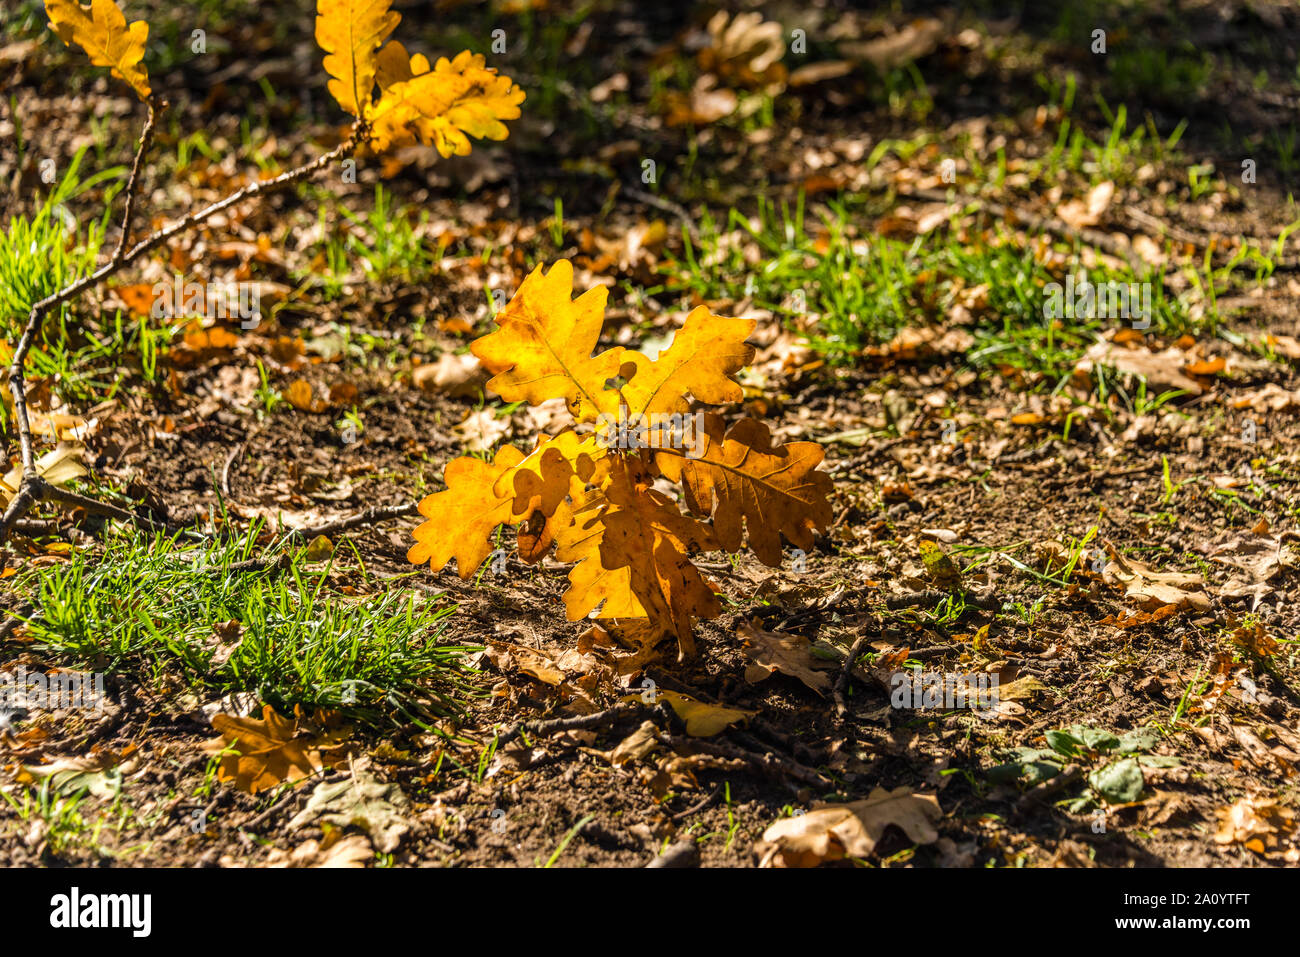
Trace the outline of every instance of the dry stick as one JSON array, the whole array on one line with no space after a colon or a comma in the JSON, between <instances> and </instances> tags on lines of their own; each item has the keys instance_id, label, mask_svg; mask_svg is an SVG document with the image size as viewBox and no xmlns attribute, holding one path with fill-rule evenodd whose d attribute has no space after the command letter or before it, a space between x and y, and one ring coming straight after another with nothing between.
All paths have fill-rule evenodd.
<instances>
[{"instance_id":1,"label":"dry stick","mask_svg":"<svg viewBox=\"0 0 1300 957\"><path fill-rule=\"evenodd\" d=\"M656 709L639 702L620 703L602 711L582 716L526 722L504 732L496 737L498 748L513 741L523 733L536 737L544 736L567 730L590 730L626 717L640 716L652 714Z\"/></svg>"},{"instance_id":2,"label":"dry stick","mask_svg":"<svg viewBox=\"0 0 1300 957\"><path fill-rule=\"evenodd\" d=\"M290 537L310 540L322 535L331 536L337 533L356 527L408 516L418 513L418 503L409 503L403 505L372 508L352 516L336 520L311 528L287 530Z\"/></svg>"},{"instance_id":3,"label":"dry stick","mask_svg":"<svg viewBox=\"0 0 1300 957\"><path fill-rule=\"evenodd\" d=\"M847 713L847 707L845 701L845 694L847 690L852 669L857 659L868 642L868 635L861 635L855 641L849 651L840 674L833 689L837 717L843 719Z\"/></svg>"},{"instance_id":4,"label":"dry stick","mask_svg":"<svg viewBox=\"0 0 1300 957\"><path fill-rule=\"evenodd\" d=\"M291 186L355 150L363 129L358 123L347 140L308 163L273 178L250 184L200 210L192 212L127 249L125 234L109 262L97 270L33 305L26 325L15 349L9 371L9 383L16 415L23 471L20 487L0 521L0 542L5 541L14 525L36 502L47 499L69 501L67 494L46 483L36 472L23 371L23 366L46 313L98 284L153 249L242 201ZM129 230L143 154L151 140L156 116L155 103L150 101L148 118L141 136L127 189L124 234ZM122 510L113 516L138 523L140 518ZM86 507L91 500L78 496L75 503Z\"/></svg>"}]
</instances>

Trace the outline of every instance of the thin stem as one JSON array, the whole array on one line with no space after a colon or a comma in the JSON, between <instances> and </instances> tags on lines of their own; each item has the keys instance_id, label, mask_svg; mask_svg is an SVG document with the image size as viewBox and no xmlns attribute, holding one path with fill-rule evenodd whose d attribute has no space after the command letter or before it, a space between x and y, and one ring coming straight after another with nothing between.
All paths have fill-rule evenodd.
<instances>
[{"instance_id":1,"label":"thin stem","mask_svg":"<svg viewBox=\"0 0 1300 957\"><path fill-rule=\"evenodd\" d=\"M41 479L36 470L23 371L24 364L46 313L100 283L154 248L240 202L283 189L305 179L339 158L351 154L360 142L361 127L356 125L347 140L308 163L270 179L253 183L202 209L191 213L146 238L127 250L128 237L143 154L152 136L156 113L151 101L128 183L122 235L113 256L103 266L33 305L26 325L14 351L7 376L14 403L23 472L20 487L0 520L0 542L5 541L15 523L38 501L53 496L51 487Z\"/></svg>"}]
</instances>

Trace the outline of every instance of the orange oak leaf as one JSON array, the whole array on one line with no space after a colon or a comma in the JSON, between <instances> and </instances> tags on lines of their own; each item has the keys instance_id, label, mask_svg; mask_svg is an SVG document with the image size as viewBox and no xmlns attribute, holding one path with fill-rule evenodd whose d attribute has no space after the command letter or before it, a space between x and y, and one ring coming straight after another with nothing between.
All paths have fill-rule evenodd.
<instances>
[{"instance_id":1,"label":"orange oak leaf","mask_svg":"<svg viewBox=\"0 0 1300 957\"><path fill-rule=\"evenodd\" d=\"M326 53L323 66L331 78L328 83L329 92L346 112L358 117L370 106L376 75L376 52L400 21L400 15L390 10L390 0L318 0L315 33L316 42Z\"/></svg>"},{"instance_id":2,"label":"orange oak leaf","mask_svg":"<svg viewBox=\"0 0 1300 957\"><path fill-rule=\"evenodd\" d=\"M66 45L77 44L86 52L94 65L110 67L113 75L127 82L142 100L147 100L151 93L147 72L142 64L149 28L147 22L138 19L128 26L124 13L112 0L92 0L89 9L74 0L45 0L45 7L52 27Z\"/></svg>"},{"instance_id":3,"label":"orange oak leaf","mask_svg":"<svg viewBox=\"0 0 1300 957\"><path fill-rule=\"evenodd\" d=\"M557 559L578 562L569 574L570 586L564 596L568 619L577 621L599 607L599 618L648 618L676 636L681 656L693 655L692 618L712 618L722 611L715 591L688 559L691 551L709 551L717 547L709 527L681 514L671 499L649 486L647 476L639 476L627 461L612 465L609 484L573 511L573 522L557 530Z\"/></svg>"},{"instance_id":4,"label":"orange oak leaf","mask_svg":"<svg viewBox=\"0 0 1300 957\"><path fill-rule=\"evenodd\" d=\"M677 451L659 452L655 460L666 478L683 483L687 505L695 515L710 516L721 548L733 552L741 548L742 528L748 533L749 544L760 561L772 568L781 565L781 535L800 549L811 549L813 529L827 529L831 520L830 477L817 469L825 454L816 443L798 442L772 447L768 426L748 417L740 420L723 436L724 423L721 417L711 413L704 415L704 427L689 458Z\"/></svg>"},{"instance_id":5,"label":"orange oak leaf","mask_svg":"<svg viewBox=\"0 0 1300 957\"><path fill-rule=\"evenodd\" d=\"M460 578L468 580L493 550L491 535L499 525L512 522L515 517L512 507L516 495L508 484L500 494L493 491L496 481L526 457L514 446L502 446L491 463L470 457L458 458L449 463L443 475L448 489L427 496L420 502L419 511L427 519L413 532L417 543L408 550L407 559L416 564L429 563L433 571L440 571L454 556Z\"/></svg>"},{"instance_id":6,"label":"orange oak leaf","mask_svg":"<svg viewBox=\"0 0 1300 957\"><path fill-rule=\"evenodd\" d=\"M443 157L468 154L472 148L468 138L503 140L509 135L503 120L518 119L525 94L512 80L485 66L484 57L465 50L453 59L439 58L430 70L427 58L417 54L401 65L406 53L400 43L390 43L381 51L379 77L381 88L380 99L365 110L371 129L371 146L380 151L419 142L435 147Z\"/></svg>"},{"instance_id":7,"label":"orange oak leaf","mask_svg":"<svg viewBox=\"0 0 1300 957\"><path fill-rule=\"evenodd\" d=\"M471 351L493 375L486 385L507 402L525 401L536 406L549 399L563 397L576 421L595 421L600 412L618 413L617 393L606 390L605 382L618 374L624 349L616 348L592 356L599 339L607 293L600 285L572 300L573 272L571 264L561 259L546 273L540 266L527 277L516 294L495 318L499 329L473 342Z\"/></svg>"},{"instance_id":8,"label":"orange oak leaf","mask_svg":"<svg viewBox=\"0 0 1300 957\"><path fill-rule=\"evenodd\" d=\"M743 396L742 388L732 377L753 360L756 351L744 341L755 329L755 320L722 317L711 314L706 306L694 308L674 337L671 345L653 360L638 352L625 351L622 361L623 376L631 379L621 389L630 421L657 413L683 413L690 409L689 395L702 402L719 404L739 401Z\"/></svg>"}]
</instances>

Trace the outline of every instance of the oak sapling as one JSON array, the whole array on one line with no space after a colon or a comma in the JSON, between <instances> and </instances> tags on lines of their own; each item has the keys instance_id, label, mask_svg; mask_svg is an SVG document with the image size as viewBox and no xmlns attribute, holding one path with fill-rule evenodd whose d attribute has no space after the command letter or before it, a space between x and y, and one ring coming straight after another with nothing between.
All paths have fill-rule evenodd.
<instances>
[{"instance_id":1,"label":"oak sapling","mask_svg":"<svg viewBox=\"0 0 1300 957\"><path fill-rule=\"evenodd\" d=\"M716 589L691 562L691 554L716 550L740 551L744 537L760 561L773 568L782 563L782 537L804 552L812 547L814 531L830 526L830 476L817 469L825 453L815 442L774 443L766 425L745 416L729 428L716 412L691 413L693 402L715 405L739 402L744 392L734 376L754 359L746 340L756 325L752 320L715 316L703 305L693 310L657 359L620 346L596 354L607 293L601 286L572 299L573 268L563 259L549 269L536 268L496 318L498 329L472 343L471 350L493 376L486 386L507 402L541 403L562 396L575 423L554 436L542 436L530 453L504 445L490 462L466 456L449 462L444 475L447 489L424 498L419 509L427 520L417 528L408 559L440 571L454 556L460 576L467 581L493 551L496 527L514 524L520 558L536 564L554 547L557 560L574 563L564 599L568 619L613 619L623 640L645 648L672 634L682 657L694 654L693 619L714 617L722 611ZM654 485L658 478L681 484L686 512Z\"/></svg>"}]
</instances>

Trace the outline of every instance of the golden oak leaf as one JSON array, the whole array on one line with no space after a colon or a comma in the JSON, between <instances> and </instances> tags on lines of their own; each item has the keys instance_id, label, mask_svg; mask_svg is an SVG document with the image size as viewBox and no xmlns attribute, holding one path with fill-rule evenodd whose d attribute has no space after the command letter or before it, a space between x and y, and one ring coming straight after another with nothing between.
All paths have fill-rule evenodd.
<instances>
[{"instance_id":1,"label":"golden oak leaf","mask_svg":"<svg viewBox=\"0 0 1300 957\"><path fill-rule=\"evenodd\" d=\"M232 782L237 788L254 794L287 783L295 785L341 760L347 729L328 730L310 726L320 722L304 722L300 714L292 720L279 715L269 706L264 706L262 720L219 713L212 718L212 726L221 736L204 744L205 753L221 756L217 779Z\"/></svg>"},{"instance_id":2,"label":"golden oak leaf","mask_svg":"<svg viewBox=\"0 0 1300 957\"><path fill-rule=\"evenodd\" d=\"M502 446L492 463L470 457L457 458L448 464L444 473L447 490L428 495L420 502L419 511L427 519L413 532L417 543L408 550L407 559L416 564L429 563L433 571L439 571L455 556L460 577L467 581L493 550L491 535L498 526L522 517L514 514L512 508L515 496L509 483L500 495L493 491L496 482L526 457L514 446Z\"/></svg>"},{"instance_id":3,"label":"golden oak leaf","mask_svg":"<svg viewBox=\"0 0 1300 957\"><path fill-rule=\"evenodd\" d=\"M568 620L579 620L600 606L600 618L648 619L662 633L675 634L681 655L693 655L692 618L713 618L722 610L715 592L688 559L689 552L716 549L710 529L681 513L670 499L649 486L647 478L633 474L634 463L617 459L611 467L609 483L572 509L572 519L556 529L557 559L578 562L569 573L570 586L564 596Z\"/></svg>"},{"instance_id":4,"label":"golden oak leaf","mask_svg":"<svg viewBox=\"0 0 1300 957\"><path fill-rule=\"evenodd\" d=\"M559 260L547 274L540 266L527 277L514 296L495 318L499 329L473 342L470 350L494 375L486 385L508 402L525 401L534 405L562 396L577 421L595 421L599 412L618 412L617 394L604 388L607 380L618 375L623 349L617 348L592 356L600 335L607 290L599 286L572 300L573 272L570 262Z\"/></svg>"},{"instance_id":5,"label":"golden oak leaf","mask_svg":"<svg viewBox=\"0 0 1300 957\"><path fill-rule=\"evenodd\" d=\"M375 62L375 79L380 88L381 93L398 82L406 82L418 73L428 72L430 68L427 58L420 53L410 57L401 41L392 40L380 49Z\"/></svg>"},{"instance_id":6,"label":"golden oak leaf","mask_svg":"<svg viewBox=\"0 0 1300 957\"><path fill-rule=\"evenodd\" d=\"M497 480L493 487L493 494L504 495L514 489L512 511L515 516L525 516L516 536L521 559L530 564L540 561L553 542L556 523L550 520L570 491L580 496L585 482L595 471L594 459L605 454L593 436L580 436L569 429L553 437L541 437L536 449ZM564 517L565 524L572 520Z\"/></svg>"},{"instance_id":7,"label":"golden oak leaf","mask_svg":"<svg viewBox=\"0 0 1300 957\"><path fill-rule=\"evenodd\" d=\"M315 33L316 42L326 53L323 66L331 78L328 83L329 92L346 112L359 117L370 107L376 75L376 52L400 21L400 15L390 10L390 0L318 0Z\"/></svg>"},{"instance_id":8,"label":"golden oak leaf","mask_svg":"<svg viewBox=\"0 0 1300 957\"><path fill-rule=\"evenodd\" d=\"M493 495L504 495L513 490L515 494L513 510L516 515L525 514L535 508L541 508L546 515L551 515L568 493L572 477L577 476L585 482L593 476L596 459L607 454L592 435L582 436L568 428L554 436L541 436L536 448L493 484Z\"/></svg>"},{"instance_id":9,"label":"golden oak leaf","mask_svg":"<svg viewBox=\"0 0 1300 957\"><path fill-rule=\"evenodd\" d=\"M816 443L798 442L773 447L767 426L751 418L740 419L723 437L723 419L715 414L704 414L704 427L689 458L674 452L659 452L655 460L666 478L683 483L688 508L697 515L711 516L719 545L731 553L741 548L742 526L748 533L749 544L761 562L773 568L781 564L781 535L804 550L811 548L813 528L827 529L832 518L828 495L832 487L828 474L817 469L825 454Z\"/></svg>"},{"instance_id":10,"label":"golden oak leaf","mask_svg":"<svg viewBox=\"0 0 1300 957\"><path fill-rule=\"evenodd\" d=\"M711 314L707 307L699 306L690 313L669 347L652 360L638 352L626 351L623 357L623 375L628 376L628 364L636 368L621 391L627 406L627 417L634 422L643 416L659 413L683 413L690 409L687 393L702 402L717 404L739 401L743 396L743 389L732 377L754 359L755 350L744 341L755 329L755 320L722 317Z\"/></svg>"},{"instance_id":11,"label":"golden oak leaf","mask_svg":"<svg viewBox=\"0 0 1300 957\"><path fill-rule=\"evenodd\" d=\"M440 57L431 70L426 59L417 55L403 69L398 61L406 52L400 45L388 44L382 53L381 94L379 100L365 110L371 129L371 145L378 151L411 144L417 139L436 148L443 157L470 153L469 137L502 140L509 134L503 120L518 118L525 94L512 80L485 66L484 57L465 50L450 61Z\"/></svg>"},{"instance_id":12,"label":"golden oak leaf","mask_svg":"<svg viewBox=\"0 0 1300 957\"><path fill-rule=\"evenodd\" d=\"M149 27L145 21L137 20L128 26L122 10L111 0L93 0L88 9L74 0L45 0L45 7L52 27L66 45L77 44L83 48L94 65L110 67L113 75L127 82L142 100L147 100L151 93L147 72L142 64Z\"/></svg>"}]
</instances>

